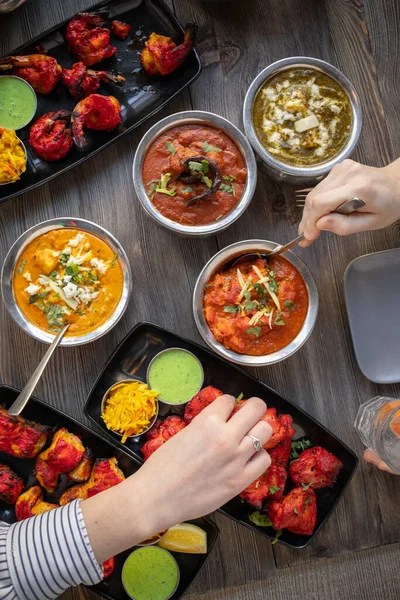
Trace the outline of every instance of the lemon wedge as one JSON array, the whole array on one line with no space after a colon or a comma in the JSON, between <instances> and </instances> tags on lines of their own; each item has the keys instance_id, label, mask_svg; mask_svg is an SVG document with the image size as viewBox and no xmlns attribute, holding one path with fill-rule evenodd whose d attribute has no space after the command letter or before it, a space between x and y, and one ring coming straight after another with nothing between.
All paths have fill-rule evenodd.
<instances>
[{"instance_id":1,"label":"lemon wedge","mask_svg":"<svg viewBox=\"0 0 400 600\"><path fill-rule=\"evenodd\" d=\"M207 535L205 531L198 526L188 523L182 523L175 526L171 527L158 543L159 546L170 551L177 552L199 554L207 554Z\"/></svg>"}]
</instances>

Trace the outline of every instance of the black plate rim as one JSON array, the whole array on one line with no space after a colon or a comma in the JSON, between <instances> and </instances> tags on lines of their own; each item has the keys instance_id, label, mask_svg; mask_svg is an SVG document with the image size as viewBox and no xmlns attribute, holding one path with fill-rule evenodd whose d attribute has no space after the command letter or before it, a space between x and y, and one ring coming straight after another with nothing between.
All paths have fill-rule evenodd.
<instances>
[{"instance_id":1,"label":"black plate rim","mask_svg":"<svg viewBox=\"0 0 400 600\"><path fill-rule=\"evenodd\" d=\"M166 328L149 321L139 321L124 337L109 357L90 390L83 408L83 412L98 429L102 430L98 423L90 414L88 410L89 401L95 389L108 366L123 345L139 328L149 326L172 335L185 342L193 345L203 351L205 351L219 360L232 367L247 377L260 384L268 390L283 399L306 417L310 419L339 443L353 458L355 462L354 467L350 475L338 496L332 504L323 521L306 542L302 545L296 546L278 539L278 543L292 549L301 550L307 547L314 539L317 534L330 518L334 510L342 498L357 470L359 462L359 459L355 453L350 447L316 419L286 397L252 375L248 373L236 365L217 355L208 348L178 334ZM230 514L222 508L218 508L218 512L234 521L240 525L244 526L256 532L270 540L270 536L262 528L238 519ZM128 452L131 457L139 464L141 464L134 455ZM119 447L117 441L113 439L115 447ZM112 439L104 431L103 434Z\"/></svg>"},{"instance_id":2,"label":"black plate rim","mask_svg":"<svg viewBox=\"0 0 400 600\"><path fill-rule=\"evenodd\" d=\"M110 438L102 435L91 429L70 415L35 396L32 396L32 400L57 414L61 417L71 421L77 426L83 429L90 434L94 435L102 441L109 445L114 449L122 453L140 468L141 464L125 449L121 447ZM207 554L202 564L197 569L191 581L182 594L181 599L185 595L202 569L208 561L213 550L220 535L220 531L218 525L207 515L202 516L208 523L215 533L215 537L212 543L208 548ZM114 596L110 596L106 591L97 589L98 587L81 584L85 587L93 591L108 600L119 600ZM0 383L0 390L3 389L18 393L22 390L6 384Z\"/></svg>"},{"instance_id":3,"label":"black plate rim","mask_svg":"<svg viewBox=\"0 0 400 600\"><path fill-rule=\"evenodd\" d=\"M166 106L170 101L181 93L191 85L199 76L202 70L201 62L198 53L194 47L192 51L196 59L198 68L196 72L180 89L175 92L166 100L140 120L129 128L122 132L87 155L77 160L74 164L67 166L56 173L47 177L44 179L16 192L10 194L0 199L0 203L2 203L19 196L39 187L76 167L103 150L124 136L130 133ZM50 34L54 31L66 25L72 17L70 17L43 32L22 45L6 54L5 57L21 53L25 48L38 42L44 37ZM173 12L163 0L151 0L158 3L180 30L183 34L184 29L181 23ZM100 8L106 4L110 4L111 0L104 0L85 8L78 12L85 12Z\"/></svg>"}]
</instances>

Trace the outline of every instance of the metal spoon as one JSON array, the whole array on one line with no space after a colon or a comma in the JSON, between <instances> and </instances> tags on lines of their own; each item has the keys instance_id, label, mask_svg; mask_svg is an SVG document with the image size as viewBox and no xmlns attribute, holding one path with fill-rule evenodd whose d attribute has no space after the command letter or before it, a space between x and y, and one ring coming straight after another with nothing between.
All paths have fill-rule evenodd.
<instances>
[{"instance_id":1,"label":"metal spoon","mask_svg":"<svg viewBox=\"0 0 400 600\"><path fill-rule=\"evenodd\" d=\"M70 325L69 322L61 329L51 344L29 380L14 402L7 411L9 415L18 416L23 410L30 398L46 366L55 350L63 338Z\"/></svg>"},{"instance_id":2,"label":"metal spoon","mask_svg":"<svg viewBox=\"0 0 400 600\"><path fill-rule=\"evenodd\" d=\"M233 263L230 264L229 268L242 262L254 259L261 258L265 259L282 253L294 246L304 239L304 233L303 233L287 244L276 246L273 250L263 253L257 252L247 253L236 258ZM336 210L331 212L347 215L365 206L365 202L358 198L353 198L344 202L336 208ZM227 268L225 264L224 269Z\"/></svg>"}]
</instances>

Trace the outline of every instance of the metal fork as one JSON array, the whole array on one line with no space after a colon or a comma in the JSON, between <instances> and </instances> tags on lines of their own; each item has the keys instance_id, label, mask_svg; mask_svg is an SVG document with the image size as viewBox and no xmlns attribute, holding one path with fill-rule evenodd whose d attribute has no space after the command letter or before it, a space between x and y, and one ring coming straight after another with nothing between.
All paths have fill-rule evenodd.
<instances>
[{"instance_id":1,"label":"metal fork","mask_svg":"<svg viewBox=\"0 0 400 600\"><path fill-rule=\"evenodd\" d=\"M312 191L313 187L309 188L306 188L298 190L295 191L296 205L297 208L304 208L306 198L308 194L308 193Z\"/></svg>"}]
</instances>

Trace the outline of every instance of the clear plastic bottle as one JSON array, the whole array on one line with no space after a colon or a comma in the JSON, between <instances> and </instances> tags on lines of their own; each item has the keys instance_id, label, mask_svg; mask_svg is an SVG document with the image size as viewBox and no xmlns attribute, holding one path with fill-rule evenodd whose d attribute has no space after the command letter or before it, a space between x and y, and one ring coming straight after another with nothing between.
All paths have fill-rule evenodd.
<instances>
[{"instance_id":1,"label":"clear plastic bottle","mask_svg":"<svg viewBox=\"0 0 400 600\"><path fill-rule=\"evenodd\" d=\"M375 397L361 405L358 412L355 423L356 428L364 445L372 450L394 471L400 474L400 400L383 397Z\"/></svg>"}]
</instances>

